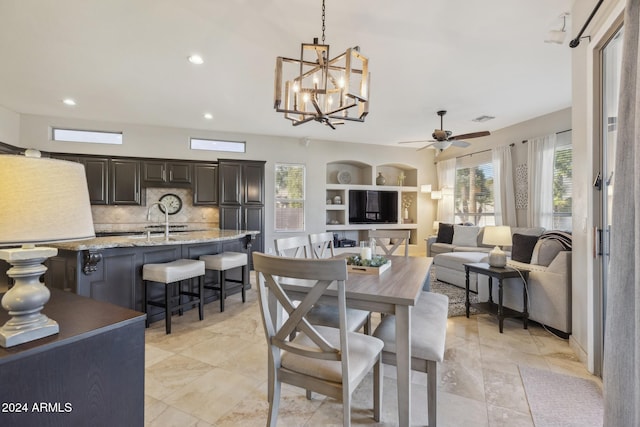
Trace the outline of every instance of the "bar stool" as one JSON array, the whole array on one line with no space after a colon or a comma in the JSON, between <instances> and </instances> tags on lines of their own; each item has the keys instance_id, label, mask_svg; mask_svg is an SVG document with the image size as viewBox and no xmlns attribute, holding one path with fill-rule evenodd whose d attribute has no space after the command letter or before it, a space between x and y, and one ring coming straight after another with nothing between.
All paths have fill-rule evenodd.
<instances>
[{"instance_id":1,"label":"bar stool","mask_svg":"<svg viewBox=\"0 0 640 427\"><path fill-rule=\"evenodd\" d=\"M223 252L223 253L212 255L204 255L200 256L200 260L204 261L206 270L218 271L218 276L219 280L218 285L204 286L207 289L211 289L219 291L220 295L220 311L224 312L224 301L226 297L226 282L229 282L241 284L242 298L243 304L246 300L245 289L247 276L246 271L248 263L248 257L246 253L234 252ZM238 267L242 267L242 273L241 280L231 279L226 278L226 271Z\"/></svg>"},{"instance_id":2,"label":"bar stool","mask_svg":"<svg viewBox=\"0 0 640 427\"><path fill-rule=\"evenodd\" d=\"M143 309L147 314L146 327L149 327L149 316L147 311L148 305L165 308L165 316L166 334L171 334L171 315L173 311L178 310L181 316L184 308L198 304L199 312L199 319L203 321L203 307L204 303L203 292L205 269L205 263L199 260L179 259L171 262L154 264L147 264L143 265ZM149 284L155 282L165 284L164 291L164 303L158 301L148 300L148 289ZM182 281L194 278L199 277L198 284L198 293L182 289ZM188 301L182 304L182 295L193 297ZM178 289L177 295L173 296L173 289L177 283Z\"/></svg>"}]
</instances>

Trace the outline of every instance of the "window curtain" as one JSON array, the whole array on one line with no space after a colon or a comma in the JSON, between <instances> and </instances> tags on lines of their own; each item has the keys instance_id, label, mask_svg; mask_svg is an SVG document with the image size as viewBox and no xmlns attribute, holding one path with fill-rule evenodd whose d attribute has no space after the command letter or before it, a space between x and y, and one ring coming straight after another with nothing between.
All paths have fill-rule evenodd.
<instances>
[{"instance_id":1,"label":"window curtain","mask_svg":"<svg viewBox=\"0 0 640 427\"><path fill-rule=\"evenodd\" d=\"M443 195L442 199L438 201L437 216L437 221L453 223L454 219L454 199L453 192L455 187L456 169L456 158L437 162L436 169L439 188L441 190L446 189L450 191L443 191L442 195Z\"/></svg>"},{"instance_id":2,"label":"window curtain","mask_svg":"<svg viewBox=\"0 0 640 427\"><path fill-rule=\"evenodd\" d=\"M554 162L554 154L556 138L555 134L532 139L528 141L528 194L527 227L543 227L548 230L553 229L553 184Z\"/></svg>"},{"instance_id":3,"label":"window curtain","mask_svg":"<svg viewBox=\"0 0 640 427\"><path fill-rule=\"evenodd\" d=\"M618 120L618 131L615 160L616 183L614 187L613 202L615 209L611 231L611 258L608 278L603 379L604 397L604 427L640 426L640 335L640 176L640 76L638 72L639 58L640 0L627 0L624 21L624 34Z\"/></svg>"},{"instance_id":4,"label":"window curtain","mask_svg":"<svg viewBox=\"0 0 640 427\"><path fill-rule=\"evenodd\" d=\"M492 149L492 160L494 175L493 191L494 199L495 225L508 225L513 227L517 226L517 221L515 205L515 197L511 151L511 146L505 146Z\"/></svg>"}]
</instances>

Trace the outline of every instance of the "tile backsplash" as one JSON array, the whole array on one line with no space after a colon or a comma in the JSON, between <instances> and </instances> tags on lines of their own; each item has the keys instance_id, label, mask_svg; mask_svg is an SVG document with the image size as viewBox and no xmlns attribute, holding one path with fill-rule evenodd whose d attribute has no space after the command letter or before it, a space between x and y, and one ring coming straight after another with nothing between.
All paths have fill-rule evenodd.
<instances>
[{"instance_id":1,"label":"tile backsplash","mask_svg":"<svg viewBox=\"0 0 640 427\"><path fill-rule=\"evenodd\" d=\"M164 214L159 210L157 205L151 208L151 220L147 222L147 211L150 205L159 200L162 195L169 193L178 195L182 200L182 209L177 213L168 217L171 224L199 224L217 229L219 220L217 207L199 206L193 206L193 193L191 189L179 188L146 188L146 206L106 206L96 205L92 206L93 221L97 231L114 227L112 226L156 223L164 224Z\"/></svg>"}]
</instances>

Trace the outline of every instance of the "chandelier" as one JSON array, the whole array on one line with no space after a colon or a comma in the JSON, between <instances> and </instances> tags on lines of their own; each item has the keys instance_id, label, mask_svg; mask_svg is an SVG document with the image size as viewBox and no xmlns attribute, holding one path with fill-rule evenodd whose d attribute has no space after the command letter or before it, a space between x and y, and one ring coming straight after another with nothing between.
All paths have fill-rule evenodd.
<instances>
[{"instance_id":1,"label":"chandelier","mask_svg":"<svg viewBox=\"0 0 640 427\"><path fill-rule=\"evenodd\" d=\"M369 84L368 59L360 53L358 45L349 49L332 59L329 59L329 45L325 43L325 0L322 1L322 43L318 44L318 38L314 38L312 44L302 43L300 59L276 57L274 106L275 110L282 113L295 126L314 120L335 129L335 125L344 124L346 120L363 122L368 112Z\"/></svg>"}]
</instances>

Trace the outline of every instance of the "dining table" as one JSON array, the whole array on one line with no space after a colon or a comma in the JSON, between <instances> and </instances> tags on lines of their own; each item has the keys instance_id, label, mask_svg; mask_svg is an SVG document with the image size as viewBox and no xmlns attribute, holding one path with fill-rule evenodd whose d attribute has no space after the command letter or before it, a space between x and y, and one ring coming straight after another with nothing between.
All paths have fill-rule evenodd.
<instances>
[{"instance_id":1,"label":"dining table","mask_svg":"<svg viewBox=\"0 0 640 427\"><path fill-rule=\"evenodd\" d=\"M381 273L372 272L349 272L345 285L346 302L349 307L396 316L396 342L398 421L398 426L409 426L411 421L411 312L428 280L432 258L418 257L385 256L392 265ZM311 288L311 283L307 281L284 281L280 284L292 300L302 299ZM319 301L336 304L336 286L334 282L327 290ZM333 258L346 258L354 254L343 253ZM270 304L276 304L275 298L270 299Z\"/></svg>"}]
</instances>

